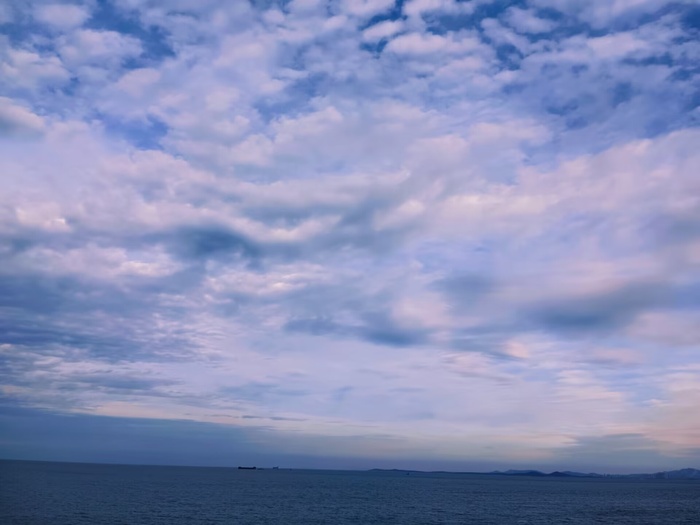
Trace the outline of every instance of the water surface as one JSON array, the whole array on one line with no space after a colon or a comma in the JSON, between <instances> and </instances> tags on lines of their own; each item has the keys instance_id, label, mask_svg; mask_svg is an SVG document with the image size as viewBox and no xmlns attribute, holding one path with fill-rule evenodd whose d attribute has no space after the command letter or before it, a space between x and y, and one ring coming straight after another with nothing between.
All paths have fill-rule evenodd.
<instances>
[{"instance_id":1,"label":"water surface","mask_svg":"<svg viewBox=\"0 0 700 525\"><path fill-rule=\"evenodd\" d=\"M0 523L7 525L75 525L116 524L132 525L229 524L589 524L700 524L700 481L530 478L459 474L421 474L411 473L291 470L242 470L222 468L167 467L0 461Z\"/></svg>"}]
</instances>

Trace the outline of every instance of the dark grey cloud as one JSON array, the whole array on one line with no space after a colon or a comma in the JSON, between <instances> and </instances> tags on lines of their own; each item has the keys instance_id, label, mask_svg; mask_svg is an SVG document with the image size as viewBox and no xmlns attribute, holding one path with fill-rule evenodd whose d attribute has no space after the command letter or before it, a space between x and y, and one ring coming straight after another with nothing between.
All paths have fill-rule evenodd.
<instances>
[{"instance_id":1,"label":"dark grey cloud","mask_svg":"<svg viewBox=\"0 0 700 525\"><path fill-rule=\"evenodd\" d=\"M610 291L581 298L564 298L533 305L532 309L526 314L537 325L555 332L583 332L608 331L622 328L630 323L642 312L653 307L666 303L669 296L669 289L666 284L655 282L643 282L624 285Z\"/></svg>"},{"instance_id":2,"label":"dark grey cloud","mask_svg":"<svg viewBox=\"0 0 700 525\"><path fill-rule=\"evenodd\" d=\"M48 268L45 272L19 270L13 273L0 275L0 344L10 344L48 356L53 355L64 356L67 348L77 349L94 358L109 362L162 359L183 359L197 349L192 329L187 327L183 308L169 303L167 293L182 293L183 287L179 285L172 289L173 282L158 285L151 281L140 279L121 279L100 280L83 277L78 274L66 275L52 274ZM152 329L157 319L170 319L169 328Z\"/></svg>"},{"instance_id":3,"label":"dark grey cloud","mask_svg":"<svg viewBox=\"0 0 700 525\"><path fill-rule=\"evenodd\" d=\"M162 245L173 255L189 265L208 260L242 261L253 269L280 262L324 260L335 257L341 251L347 250L356 254L376 254L385 253L400 246L419 225L410 222L386 228L376 228L376 222L379 215L389 212L401 203L408 191L405 183L389 191L370 187L349 202L331 205L325 202L300 197L296 203L272 202L241 203L236 205L237 209L245 213L245 218L257 220L261 228L293 228L308 220L333 218L333 225L309 237L286 241L261 240L222 224L183 225L141 235L137 233L122 240L122 245L145 246L156 244ZM221 197L211 196L208 204L217 208L223 206Z\"/></svg>"},{"instance_id":4,"label":"dark grey cloud","mask_svg":"<svg viewBox=\"0 0 700 525\"><path fill-rule=\"evenodd\" d=\"M120 357L120 348L106 345L102 352L114 351L109 355L92 352L90 348L47 342L38 346L16 345L0 354L0 383L10 389L25 392L17 401L30 403L35 406L42 406L68 410L93 408L96 400L113 396L119 398L134 396L141 398L176 398L183 402L198 406L215 404L216 400L204 400L201 395L184 395L180 390L181 380L161 377L148 366L142 371L135 367L119 366L134 360L134 356ZM152 354L141 358L153 360Z\"/></svg>"},{"instance_id":5,"label":"dark grey cloud","mask_svg":"<svg viewBox=\"0 0 700 525\"><path fill-rule=\"evenodd\" d=\"M350 335L351 331L346 327L338 323L330 315L320 316L298 318L298 317L290 319L285 325L286 329L292 332L296 332L307 333L313 335L328 335L332 334L343 335Z\"/></svg>"},{"instance_id":6,"label":"dark grey cloud","mask_svg":"<svg viewBox=\"0 0 700 525\"><path fill-rule=\"evenodd\" d=\"M561 336L602 336L620 332L645 312L657 309L697 308L697 283L675 284L666 278L662 279L622 283L613 289L602 292L573 296L565 290L552 294L545 301L536 295L531 298L524 297L520 306L500 303L497 292L509 284L487 274L456 274L434 281L432 287L443 295L455 314L457 321L450 334L450 347L459 350L485 353L502 358L509 358L504 346L511 337L539 331L544 331ZM367 297L360 295L353 297L348 288L335 286L316 290L308 296L304 294L292 296L290 306L301 313L289 317L284 329L320 336L333 336L343 338L357 338L381 345L400 346L412 346L427 343L434 334L430 329L400 324L388 314L394 295ZM460 326L459 317L467 314L471 320L468 328Z\"/></svg>"},{"instance_id":7,"label":"dark grey cloud","mask_svg":"<svg viewBox=\"0 0 700 525\"><path fill-rule=\"evenodd\" d=\"M269 416L247 415L242 415L241 419L257 420L280 421L294 421L296 422L305 421L305 419L299 418L294 418L278 416Z\"/></svg>"},{"instance_id":8,"label":"dark grey cloud","mask_svg":"<svg viewBox=\"0 0 700 525\"><path fill-rule=\"evenodd\" d=\"M0 238L0 255L5 263L0 278L0 306L5 314L0 321L3 327L0 336L6 343L38 345L49 341L79 345L109 346L108 339L114 335L114 344L121 345L117 340L122 339L137 352L143 345L133 344L135 335L147 335L146 327L154 315L179 320L189 308L170 299L174 296L181 296L197 290L206 274L199 261L221 254L233 254L245 257L258 257L260 250L250 241L220 227L180 228L166 234L144 233L132 225L103 224L101 228L82 220L70 220L70 232L50 232L13 225ZM157 248L160 244L166 245L188 262L170 273L157 275L133 274L102 275L98 272L81 273L79 268L53 268L51 256L62 256L70 250L89 254L91 249L115 250L120 253L145 252ZM172 338L160 345L173 344L187 330L183 328L180 333L171 333ZM105 271L112 270L117 263L106 261ZM25 257L30 257L31 264L27 265ZM43 265L44 252L48 257ZM91 323L98 318L100 323Z\"/></svg>"},{"instance_id":9,"label":"dark grey cloud","mask_svg":"<svg viewBox=\"0 0 700 525\"><path fill-rule=\"evenodd\" d=\"M534 303L523 315L535 325L558 333L590 333L613 332L623 329L634 321L641 314L648 311L672 311L685 309L694 310L700 307L700 283L694 280L678 283L673 281L673 276L668 276L667 280L643 281L624 284L612 290L579 298L564 297L543 303Z\"/></svg>"},{"instance_id":10,"label":"dark grey cloud","mask_svg":"<svg viewBox=\"0 0 700 525\"><path fill-rule=\"evenodd\" d=\"M700 237L700 207L694 207L684 212L680 211L673 214L666 213L651 219L648 228L649 233L651 233L650 240L653 248L662 249L670 245L683 245Z\"/></svg>"},{"instance_id":11,"label":"dark grey cloud","mask_svg":"<svg viewBox=\"0 0 700 525\"><path fill-rule=\"evenodd\" d=\"M87 291L85 284L73 277L59 277L42 274L12 274L10 275L0 275L0 307L22 310L30 310L38 314L48 314L71 308L83 308L71 299L71 293L77 293L81 291Z\"/></svg>"},{"instance_id":12,"label":"dark grey cloud","mask_svg":"<svg viewBox=\"0 0 700 525\"><path fill-rule=\"evenodd\" d=\"M275 304L284 306L284 311L287 318L283 328L287 331L322 336L357 339L370 342L374 344L401 347L420 345L428 341L432 330L398 321L391 313L394 303L399 292L397 283L388 283L374 292L367 292L362 283L367 282L363 276L358 276L354 279L335 278L335 281L323 285L315 284L293 292L283 298L275 297Z\"/></svg>"},{"instance_id":13,"label":"dark grey cloud","mask_svg":"<svg viewBox=\"0 0 700 525\"><path fill-rule=\"evenodd\" d=\"M364 323L358 328L358 332L361 337L366 340L379 345L402 346L412 346L426 342L429 334L428 330L421 328L397 323L396 320L382 311L373 311L365 313L362 317Z\"/></svg>"},{"instance_id":14,"label":"dark grey cloud","mask_svg":"<svg viewBox=\"0 0 700 525\"><path fill-rule=\"evenodd\" d=\"M195 260L226 256L238 256L254 261L263 256L264 252L263 247L249 238L226 227L215 225L196 227L182 227L166 235L166 245L171 248L173 252L185 258Z\"/></svg>"},{"instance_id":15,"label":"dark grey cloud","mask_svg":"<svg viewBox=\"0 0 700 525\"><path fill-rule=\"evenodd\" d=\"M370 309L363 312L356 312L357 316L356 321L351 323L336 320L332 315L322 315L310 317L292 318L285 324L285 329L292 332L308 333L314 335L326 335L342 337L358 338L375 344L402 347L413 346L425 343L429 340L430 331L423 328L399 324L392 317L381 311Z\"/></svg>"},{"instance_id":16,"label":"dark grey cloud","mask_svg":"<svg viewBox=\"0 0 700 525\"><path fill-rule=\"evenodd\" d=\"M471 309L477 304L480 299L494 290L495 283L492 277L484 274L462 274L458 273L438 280L434 283L434 287L439 291L443 293L448 300L451 306L457 310Z\"/></svg>"},{"instance_id":17,"label":"dark grey cloud","mask_svg":"<svg viewBox=\"0 0 700 525\"><path fill-rule=\"evenodd\" d=\"M511 295L514 283L497 276L455 274L433 282L433 287L441 293L451 307L457 321L450 334L450 346L455 349L485 353L504 358L508 357L504 346L510 338L542 331L558 337L604 337L612 335L623 335L624 330L643 314L652 311L674 311L684 309L696 309L700 303L700 285L694 280L676 281L672 275L664 275L620 283L608 290L574 295L567 289L558 291L545 281L544 298L534 289L514 303L500 299L499 293L505 290ZM469 327L460 326L461 315L468 315Z\"/></svg>"},{"instance_id":18,"label":"dark grey cloud","mask_svg":"<svg viewBox=\"0 0 700 525\"><path fill-rule=\"evenodd\" d=\"M372 247L375 243L386 246L381 233L371 233L374 240L365 241L363 230L372 230L371 223L380 203L357 209L342 222L346 232L336 239L333 231L318 239L296 245L258 242L225 226L216 224L184 226L144 233L126 228L113 232L99 229L81 220L71 222L71 232L54 235L18 228L9 241L8 260L21 261L20 257L32 250L47 248L58 252L95 246L139 251L161 245L183 265L183 269L167 276L145 276L123 275L104 279L73 273L68 275L53 272L51 268L24 268L20 262L14 263L14 271L0 276L0 307L4 314L0 323L0 344L12 344L31 355L31 359L19 360L3 355L1 366L6 384L18 384L33 371L40 356L52 356L65 360L90 358L109 363L144 360L184 360L197 353L196 333L186 320L206 278L218 275L203 263L212 260L229 268L233 265L247 266L249 270L264 272L267 265L296 259L302 253L349 245ZM274 298L273 304L312 314L291 319L287 325L289 330L357 338L382 345L408 346L423 343L429 335L425 331L399 325L373 303L378 300L389 306L390 296L366 298L363 292L349 283ZM54 387L66 392L86 386L99 390L99 380L104 379L103 389L140 391L145 394L151 386L155 396L160 382L130 383L107 377L79 378L67 377ZM234 293L213 308L218 314L240 316L244 304L253 318L255 309L269 301L254 294ZM330 310L352 312L356 321L349 324L324 319L313 312ZM169 321L170 329L151 330L156 318ZM192 305L176 304L184 294ZM248 397L256 395L250 391L236 393ZM71 349L81 354L71 358ZM28 378L24 386L35 386Z\"/></svg>"}]
</instances>

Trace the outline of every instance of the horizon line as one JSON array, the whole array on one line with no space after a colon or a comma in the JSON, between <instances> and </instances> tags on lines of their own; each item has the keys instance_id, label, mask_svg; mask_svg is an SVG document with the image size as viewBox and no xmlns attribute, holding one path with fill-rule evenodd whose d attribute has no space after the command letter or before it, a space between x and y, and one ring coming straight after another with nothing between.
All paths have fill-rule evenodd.
<instances>
[{"instance_id":1,"label":"horizon line","mask_svg":"<svg viewBox=\"0 0 700 525\"><path fill-rule=\"evenodd\" d=\"M254 466L254 470L296 470L319 471L352 472L411 472L429 474L451 474L514 475L507 472L517 472L526 477L528 472L549 475L556 473L574 472L579 474L614 477L619 476L640 476L687 470L693 470L700 471L700 468L686 467L669 470L661 470L653 472L633 473L620 473L616 474L595 472L586 472L566 470L555 470L548 472L537 469L509 469L505 471L498 470L486 471L463 471L410 469L402 468L376 468L354 469L348 468L342 469L298 467L285 467L276 465L261 467ZM114 466L135 467L195 468L229 469L238 470L239 465L194 465L172 464L132 463L77 461L8 458L0 457L0 461L11 462L53 463L64 464Z\"/></svg>"}]
</instances>

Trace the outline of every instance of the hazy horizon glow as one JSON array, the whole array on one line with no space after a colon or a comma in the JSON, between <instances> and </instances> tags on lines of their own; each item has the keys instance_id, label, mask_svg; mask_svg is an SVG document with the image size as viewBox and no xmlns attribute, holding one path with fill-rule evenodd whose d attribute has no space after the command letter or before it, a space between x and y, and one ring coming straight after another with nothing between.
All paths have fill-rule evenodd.
<instances>
[{"instance_id":1,"label":"hazy horizon glow","mask_svg":"<svg viewBox=\"0 0 700 525\"><path fill-rule=\"evenodd\" d=\"M303 467L392 467L469 470L513 467L639 472L700 465L700 9L694 1L636 0L326 0L227 2L172 0L90 0L61 3L21 0L0 8L0 457L126 462L228 465L254 460Z\"/></svg>"}]
</instances>

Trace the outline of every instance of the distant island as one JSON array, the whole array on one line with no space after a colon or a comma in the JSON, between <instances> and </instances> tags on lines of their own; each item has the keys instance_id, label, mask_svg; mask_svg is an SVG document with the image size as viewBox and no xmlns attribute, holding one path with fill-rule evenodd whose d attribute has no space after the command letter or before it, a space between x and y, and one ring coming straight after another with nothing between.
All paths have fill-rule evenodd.
<instances>
[{"instance_id":1,"label":"distant island","mask_svg":"<svg viewBox=\"0 0 700 525\"><path fill-rule=\"evenodd\" d=\"M501 476L555 477L584 478L611 478L634 479L657 479L680 480L700 480L700 470L693 468L686 468L677 470L638 474L610 474L588 473L569 471L555 471L550 473L546 473L538 470L516 470L481 472L459 472L437 471L427 471L396 469L375 469L369 470L373 472L400 472L409 474L412 473L430 473L435 474L439 473L450 474L475 474Z\"/></svg>"}]
</instances>

